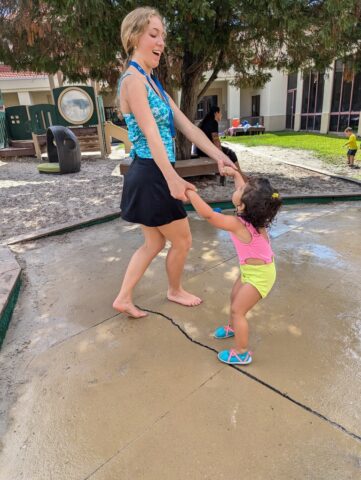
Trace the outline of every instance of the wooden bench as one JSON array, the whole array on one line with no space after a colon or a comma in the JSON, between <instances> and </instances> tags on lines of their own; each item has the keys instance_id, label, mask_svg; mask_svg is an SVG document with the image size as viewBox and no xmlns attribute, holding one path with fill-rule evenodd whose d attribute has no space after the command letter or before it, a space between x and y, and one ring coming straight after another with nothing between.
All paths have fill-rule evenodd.
<instances>
[{"instance_id":1,"label":"wooden bench","mask_svg":"<svg viewBox=\"0 0 361 480\"><path fill-rule=\"evenodd\" d=\"M254 127L244 128L240 126L236 127L231 127L225 132L231 136L252 135L262 134L265 133L265 127Z\"/></svg>"},{"instance_id":2,"label":"wooden bench","mask_svg":"<svg viewBox=\"0 0 361 480\"><path fill-rule=\"evenodd\" d=\"M218 166L216 161L210 158L206 157L200 157L198 158L176 161L175 168L177 172L182 178L203 175L210 175L218 173ZM123 175L127 172L132 161L132 157L128 157L120 161L119 167L121 175Z\"/></svg>"}]
</instances>

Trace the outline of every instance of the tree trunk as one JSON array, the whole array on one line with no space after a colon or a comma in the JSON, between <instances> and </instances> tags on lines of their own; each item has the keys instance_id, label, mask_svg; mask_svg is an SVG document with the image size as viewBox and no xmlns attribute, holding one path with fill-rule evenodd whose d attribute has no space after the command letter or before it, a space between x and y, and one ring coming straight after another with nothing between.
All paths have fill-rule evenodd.
<instances>
[{"instance_id":1,"label":"tree trunk","mask_svg":"<svg viewBox=\"0 0 361 480\"><path fill-rule=\"evenodd\" d=\"M201 77L201 73L197 71L193 73L186 73L187 69L184 67L182 76L181 93L181 99L180 110L186 115L189 120L193 122L195 118L198 99L199 86ZM191 144L182 133L178 132L177 135L177 160L191 159Z\"/></svg>"}]
</instances>

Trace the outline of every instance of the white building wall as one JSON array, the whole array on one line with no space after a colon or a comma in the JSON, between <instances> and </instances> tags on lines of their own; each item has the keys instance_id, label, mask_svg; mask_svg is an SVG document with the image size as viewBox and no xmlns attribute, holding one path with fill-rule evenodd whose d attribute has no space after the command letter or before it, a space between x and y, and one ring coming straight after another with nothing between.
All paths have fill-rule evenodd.
<instances>
[{"instance_id":1,"label":"white building wall","mask_svg":"<svg viewBox=\"0 0 361 480\"><path fill-rule=\"evenodd\" d=\"M229 111L231 99L234 101L234 95L237 96L237 92L234 91L230 86L227 80L226 81L224 77L213 82L210 88L209 87L203 96L211 96L216 95L217 97L218 105L222 113L222 119L219 126L220 130L228 128L230 120L230 115ZM235 109L230 112L238 117L239 114L239 108L237 109L239 102L235 105Z\"/></svg>"},{"instance_id":2,"label":"white building wall","mask_svg":"<svg viewBox=\"0 0 361 480\"><path fill-rule=\"evenodd\" d=\"M204 95L218 95L218 106L220 107L223 117L220 125L220 129L226 129L230 124L232 118L239 118L240 114L240 97L241 93L239 89L231 85L231 82L234 78L234 70L232 69L226 72L222 71L218 74L218 78L213 82ZM205 80L209 79L210 73L205 73Z\"/></svg>"},{"instance_id":3,"label":"white building wall","mask_svg":"<svg viewBox=\"0 0 361 480\"><path fill-rule=\"evenodd\" d=\"M52 96L50 91L39 91L35 92L30 92L31 99L31 103L32 105L39 104L48 104L52 103Z\"/></svg>"},{"instance_id":4,"label":"white building wall","mask_svg":"<svg viewBox=\"0 0 361 480\"><path fill-rule=\"evenodd\" d=\"M0 89L3 94L5 107L20 105L31 105L39 103L49 103L49 99L51 99L51 91L48 77L42 78L22 78L0 79Z\"/></svg>"},{"instance_id":5,"label":"white building wall","mask_svg":"<svg viewBox=\"0 0 361 480\"><path fill-rule=\"evenodd\" d=\"M248 117L252 115L252 96L260 95L260 115L264 117L264 121L266 130L282 130L285 128L286 116L287 82L287 75L274 70L272 73L272 79L262 88L243 88L238 91L238 96L233 95L232 98L228 99L228 104L233 105L239 98L239 117ZM231 116L228 114L228 118L234 118L238 115Z\"/></svg>"},{"instance_id":6,"label":"white building wall","mask_svg":"<svg viewBox=\"0 0 361 480\"><path fill-rule=\"evenodd\" d=\"M251 116L251 98L253 94L251 89L240 89L240 117L249 116ZM261 99L262 101L262 96Z\"/></svg>"},{"instance_id":7,"label":"white building wall","mask_svg":"<svg viewBox=\"0 0 361 480\"><path fill-rule=\"evenodd\" d=\"M227 85L227 114L228 120L232 119L233 118L239 118L240 114L240 89L235 87L228 82Z\"/></svg>"},{"instance_id":8,"label":"white building wall","mask_svg":"<svg viewBox=\"0 0 361 480\"><path fill-rule=\"evenodd\" d=\"M15 92L10 92L6 93L3 93L3 99L5 107L9 107L16 106L20 105L19 100L18 94Z\"/></svg>"},{"instance_id":9,"label":"white building wall","mask_svg":"<svg viewBox=\"0 0 361 480\"><path fill-rule=\"evenodd\" d=\"M271 131L281 130L285 129L286 121L287 82L287 74L273 70L271 79L259 93L261 96L261 109L260 113L264 118L266 130Z\"/></svg>"}]
</instances>

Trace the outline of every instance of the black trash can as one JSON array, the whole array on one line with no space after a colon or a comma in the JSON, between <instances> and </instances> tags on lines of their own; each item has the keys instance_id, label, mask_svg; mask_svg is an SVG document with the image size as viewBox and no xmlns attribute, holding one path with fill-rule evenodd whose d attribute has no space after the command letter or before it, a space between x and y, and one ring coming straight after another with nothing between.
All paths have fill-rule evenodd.
<instances>
[{"instance_id":1,"label":"black trash can","mask_svg":"<svg viewBox=\"0 0 361 480\"><path fill-rule=\"evenodd\" d=\"M38 167L39 172L44 173L58 173L62 174L79 172L81 167L81 153L78 139L75 135L69 128L62 126L52 126L48 128L46 137L47 143L48 163L39 164Z\"/></svg>"}]
</instances>

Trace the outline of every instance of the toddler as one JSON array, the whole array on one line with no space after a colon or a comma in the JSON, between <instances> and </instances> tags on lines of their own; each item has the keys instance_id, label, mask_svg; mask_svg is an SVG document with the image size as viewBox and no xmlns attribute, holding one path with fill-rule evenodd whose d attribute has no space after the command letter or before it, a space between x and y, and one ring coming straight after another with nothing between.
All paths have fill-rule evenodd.
<instances>
[{"instance_id":1,"label":"toddler","mask_svg":"<svg viewBox=\"0 0 361 480\"><path fill-rule=\"evenodd\" d=\"M248 323L245 316L259 300L266 297L274 285L276 274L274 256L266 229L272 222L281 206L280 194L272 187L268 179L256 177L248 179L246 183L240 173L226 166L223 171L225 175L234 177L236 189L232 197L232 201L236 208L236 216L225 215L215 212L195 191L187 190L186 194L197 212L211 224L217 228L229 231L239 258L240 268L240 277L236 280L231 293L231 313L228 325L217 328L214 334L215 338L222 339L234 337L235 343L234 348L219 352L218 357L223 363L244 365L252 362L252 354L248 349Z\"/></svg>"}]
</instances>

